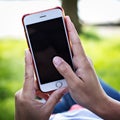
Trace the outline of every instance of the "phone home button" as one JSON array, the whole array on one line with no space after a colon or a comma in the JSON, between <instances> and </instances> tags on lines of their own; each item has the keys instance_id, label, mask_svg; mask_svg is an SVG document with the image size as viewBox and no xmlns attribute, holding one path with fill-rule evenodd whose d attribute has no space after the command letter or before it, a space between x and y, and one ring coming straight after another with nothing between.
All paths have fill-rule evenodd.
<instances>
[{"instance_id":1,"label":"phone home button","mask_svg":"<svg viewBox=\"0 0 120 120\"><path fill-rule=\"evenodd\" d=\"M63 84L61 83L63 82L57 82L56 85L57 88L61 88Z\"/></svg>"}]
</instances>

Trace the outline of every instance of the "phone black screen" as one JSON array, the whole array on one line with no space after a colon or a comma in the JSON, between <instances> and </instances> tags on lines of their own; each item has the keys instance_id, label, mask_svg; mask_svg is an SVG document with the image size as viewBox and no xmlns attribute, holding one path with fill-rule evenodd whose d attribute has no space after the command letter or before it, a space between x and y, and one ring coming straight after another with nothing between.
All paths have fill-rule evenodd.
<instances>
[{"instance_id":1,"label":"phone black screen","mask_svg":"<svg viewBox=\"0 0 120 120\"><path fill-rule=\"evenodd\" d=\"M63 58L71 67L73 67L72 65L71 56L70 56L68 44L64 28L62 17L61 17L59 18L58 18L50 20L37 23L29 25L27 25L28 32L30 40L31 45L33 52L39 77L41 85L42 84L43 84L51 82L58 80L63 79L63 78L58 72L54 66L52 62L53 57L55 56L59 56Z\"/></svg>"}]
</instances>

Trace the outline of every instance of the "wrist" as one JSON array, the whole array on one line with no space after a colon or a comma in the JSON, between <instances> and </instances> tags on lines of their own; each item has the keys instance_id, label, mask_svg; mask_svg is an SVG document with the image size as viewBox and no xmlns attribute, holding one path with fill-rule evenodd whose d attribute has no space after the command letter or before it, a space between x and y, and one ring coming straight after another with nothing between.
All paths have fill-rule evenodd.
<instances>
[{"instance_id":1,"label":"wrist","mask_svg":"<svg viewBox=\"0 0 120 120\"><path fill-rule=\"evenodd\" d=\"M105 94L104 96L103 94L103 96L96 106L93 106L95 107L91 109L92 111L102 118L106 120L110 120L110 119L114 120L118 120L119 117L120 119L120 103L117 101L111 98Z\"/></svg>"}]
</instances>

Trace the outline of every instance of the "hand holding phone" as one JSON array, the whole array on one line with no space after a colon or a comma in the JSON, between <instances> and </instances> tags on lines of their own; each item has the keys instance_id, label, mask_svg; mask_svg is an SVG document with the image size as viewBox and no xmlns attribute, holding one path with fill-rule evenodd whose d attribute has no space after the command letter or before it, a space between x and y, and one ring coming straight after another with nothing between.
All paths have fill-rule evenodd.
<instances>
[{"instance_id":1,"label":"hand holding phone","mask_svg":"<svg viewBox=\"0 0 120 120\"><path fill-rule=\"evenodd\" d=\"M68 85L67 84L64 78L58 72L52 63L53 57L58 56L62 57L73 69L72 61L72 57L71 50L69 42L66 28L64 20L64 16L63 12L61 8L57 7L52 9L39 12L31 14L28 14L23 17L23 23L26 36L28 45L31 53L32 55L35 71L39 86L40 86L41 91L46 92L55 90L62 87L66 87Z\"/></svg>"}]
</instances>

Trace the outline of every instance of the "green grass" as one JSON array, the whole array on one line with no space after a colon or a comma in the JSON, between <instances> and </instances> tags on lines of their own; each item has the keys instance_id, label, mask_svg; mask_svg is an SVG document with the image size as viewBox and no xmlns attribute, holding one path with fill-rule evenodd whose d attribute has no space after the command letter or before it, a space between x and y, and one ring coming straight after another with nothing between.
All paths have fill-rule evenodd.
<instances>
[{"instance_id":1,"label":"green grass","mask_svg":"<svg viewBox=\"0 0 120 120\"><path fill-rule=\"evenodd\" d=\"M16 91L22 87L23 80L24 76L24 49L26 48L26 44L25 41L21 40L18 40L7 38L0 40L0 120L13 120L14 118L14 95Z\"/></svg>"},{"instance_id":2,"label":"green grass","mask_svg":"<svg viewBox=\"0 0 120 120\"><path fill-rule=\"evenodd\" d=\"M24 77L24 51L27 47L25 40L18 40L10 38L5 38L0 40L0 120L13 120L14 118L14 95L17 90L21 88L23 83ZM119 55L120 49L120 36L113 36L113 38L104 37L100 37L96 34L92 33L88 33L80 36L87 55L91 58L93 62L98 75L114 88L120 91L120 76L119 72L120 64L120 53Z\"/></svg>"}]
</instances>

